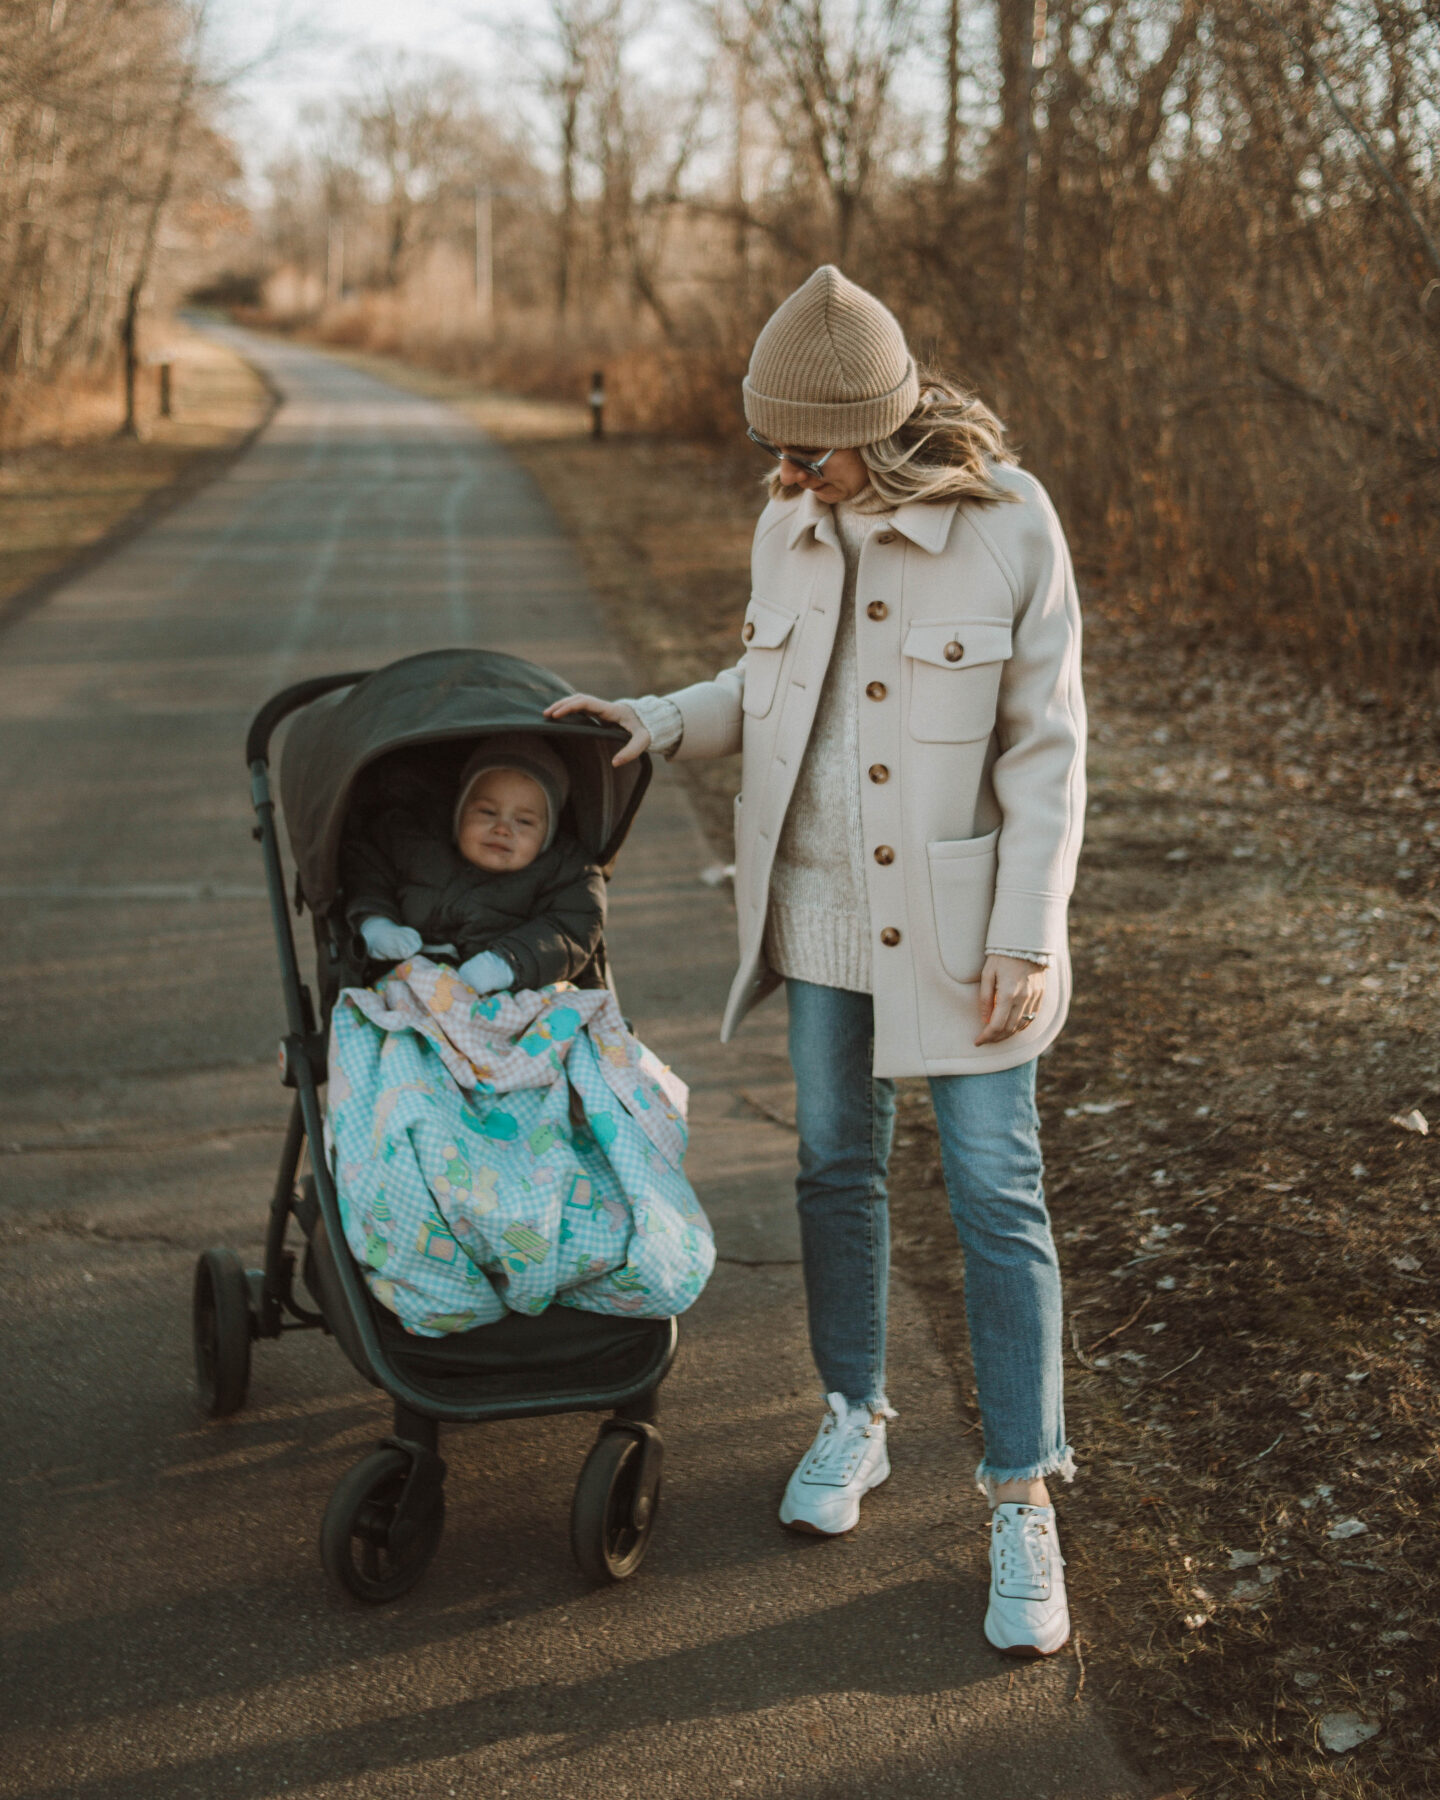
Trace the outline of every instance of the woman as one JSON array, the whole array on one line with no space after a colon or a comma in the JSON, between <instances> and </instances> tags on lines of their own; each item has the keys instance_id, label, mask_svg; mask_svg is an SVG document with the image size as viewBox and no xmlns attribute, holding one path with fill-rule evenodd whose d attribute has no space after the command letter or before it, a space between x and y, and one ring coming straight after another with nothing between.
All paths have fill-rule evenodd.
<instances>
[{"instance_id":1,"label":"woman","mask_svg":"<svg viewBox=\"0 0 1440 1800\"><path fill-rule=\"evenodd\" d=\"M998 420L944 380L921 380L896 319L872 296L824 266L779 308L757 339L743 391L750 436L778 462L752 547L753 584L739 665L663 699L566 698L551 714L585 710L631 731L618 763L652 748L681 759L743 753L742 797L736 802L736 886L741 961L721 1031L727 1039L752 1005L784 982L800 1136L798 1197L811 1341L829 1410L785 1492L780 1518L792 1528L833 1535L854 1527L863 1495L888 1477L884 1361L888 1244L886 1184L897 1076L929 1076L950 1203L965 1255L967 1311L986 1446L977 1480L993 1506L988 1641L1013 1655L1051 1655L1068 1639L1068 1608L1047 1478L1074 1476L1062 1418L1061 1283L1044 1199L1034 1061L1062 1029L1070 989L1065 917L1081 836L1084 790L1078 606L1065 539L1043 488L1015 466Z\"/></svg>"}]
</instances>

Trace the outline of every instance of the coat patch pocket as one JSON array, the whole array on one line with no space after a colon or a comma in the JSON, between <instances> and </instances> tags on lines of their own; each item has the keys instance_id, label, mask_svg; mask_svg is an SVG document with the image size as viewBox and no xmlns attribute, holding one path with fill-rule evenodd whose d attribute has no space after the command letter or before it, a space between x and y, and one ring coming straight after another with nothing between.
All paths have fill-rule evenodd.
<instances>
[{"instance_id":1,"label":"coat patch pocket","mask_svg":"<svg viewBox=\"0 0 1440 1800\"><path fill-rule=\"evenodd\" d=\"M1008 619L965 620L918 622L908 628L903 645L910 681L908 720L910 737L924 742L968 742L988 738L994 727L1000 682L1005 661L1012 655L1012 625Z\"/></svg>"},{"instance_id":2,"label":"coat patch pocket","mask_svg":"<svg viewBox=\"0 0 1440 1800\"><path fill-rule=\"evenodd\" d=\"M745 647L744 670L743 709L748 715L760 717L768 713L774 701L786 645L796 622L795 615L757 596L753 596L746 613L741 635Z\"/></svg>"},{"instance_id":3,"label":"coat patch pocket","mask_svg":"<svg viewBox=\"0 0 1440 1800\"><path fill-rule=\"evenodd\" d=\"M985 958L985 942L994 896L999 828L984 836L970 839L931 842L927 847L933 910L940 961L946 973L958 983L978 982Z\"/></svg>"}]
</instances>

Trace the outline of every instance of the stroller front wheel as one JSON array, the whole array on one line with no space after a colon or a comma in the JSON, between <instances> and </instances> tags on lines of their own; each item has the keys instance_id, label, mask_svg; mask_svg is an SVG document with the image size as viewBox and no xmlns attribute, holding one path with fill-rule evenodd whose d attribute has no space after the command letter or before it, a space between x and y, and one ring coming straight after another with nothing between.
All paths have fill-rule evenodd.
<instances>
[{"instance_id":1,"label":"stroller front wheel","mask_svg":"<svg viewBox=\"0 0 1440 1800\"><path fill-rule=\"evenodd\" d=\"M642 1436L635 1430L613 1425L603 1429L580 1472L572 1504L571 1541L576 1560L583 1573L595 1582L618 1582L636 1573L648 1549L660 1498L660 1446L657 1432Z\"/></svg>"},{"instance_id":2,"label":"stroller front wheel","mask_svg":"<svg viewBox=\"0 0 1440 1800\"><path fill-rule=\"evenodd\" d=\"M238 1255L226 1248L216 1248L203 1253L197 1261L192 1296L192 1332L197 1388L201 1407L208 1418L231 1416L243 1406L247 1395L254 1330L249 1279Z\"/></svg>"},{"instance_id":3,"label":"stroller front wheel","mask_svg":"<svg viewBox=\"0 0 1440 1800\"><path fill-rule=\"evenodd\" d=\"M419 1581L435 1555L443 1532L445 1509L443 1488L438 1478L429 1481L424 1492L402 1507L412 1470L412 1457L397 1447L384 1447L367 1456L343 1477L332 1494L321 1525L320 1554L328 1576L341 1590L364 1603L382 1604L400 1597ZM444 1465L436 1459L442 1480Z\"/></svg>"}]
</instances>

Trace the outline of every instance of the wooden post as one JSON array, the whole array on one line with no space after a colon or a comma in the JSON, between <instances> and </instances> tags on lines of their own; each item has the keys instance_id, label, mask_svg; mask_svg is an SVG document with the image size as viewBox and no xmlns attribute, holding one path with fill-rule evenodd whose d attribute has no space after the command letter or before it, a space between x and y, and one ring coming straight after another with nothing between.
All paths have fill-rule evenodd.
<instances>
[{"instance_id":1,"label":"wooden post","mask_svg":"<svg viewBox=\"0 0 1440 1800\"><path fill-rule=\"evenodd\" d=\"M592 375L588 401L592 416L592 439L599 440L604 437L603 414L606 397L603 371L596 370Z\"/></svg>"},{"instance_id":2,"label":"wooden post","mask_svg":"<svg viewBox=\"0 0 1440 1800\"><path fill-rule=\"evenodd\" d=\"M168 360L159 364L159 413L162 418L172 418L172 365Z\"/></svg>"},{"instance_id":3,"label":"wooden post","mask_svg":"<svg viewBox=\"0 0 1440 1800\"><path fill-rule=\"evenodd\" d=\"M474 190L474 219L475 253L474 281L476 312L483 330L489 331L493 325L494 292L493 245L493 202L491 190L477 183Z\"/></svg>"},{"instance_id":4,"label":"wooden post","mask_svg":"<svg viewBox=\"0 0 1440 1800\"><path fill-rule=\"evenodd\" d=\"M128 291L126 307L121 327L124 386L124 417L118 435L132 438L138 436L136 409L137 343L137 320L139 301L139 283L132 283Z\"/></svg>"}]
</instances>

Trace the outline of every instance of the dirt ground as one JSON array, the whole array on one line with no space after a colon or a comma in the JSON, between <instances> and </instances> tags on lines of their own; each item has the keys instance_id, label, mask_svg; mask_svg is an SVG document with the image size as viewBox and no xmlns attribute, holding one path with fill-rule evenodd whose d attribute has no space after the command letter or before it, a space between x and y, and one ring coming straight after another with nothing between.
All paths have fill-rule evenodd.
<instances>
[{"instance_id":1,"label":"dirt ground","mask_svg":"<svg viewBox=\"0 0 1440 1800\"><path fill-rule=\"evenodd\" d=\"M1151 620L1082 577L1094 740L1090 827L1073 917L1077 996L1069 1029L1040 1066L1049 1188L1067 1284L1070 1428L1082 1475L1059 1499L1074 1604L1078 1679L1101 1693L1132 1755L1168 1793L1240 1799L1440 1795L1440 1540L1436 1533L1437 1141L1439 1137L1440 743L1432 722L1319 690L1277 656ZM455 382L358 355L355 362L460 404L525 462L576 539L602 602L649 686L664 691L736 659L760 469L747 448L585 438L583 410L474 394ZM897 1255L953 1356L972 1419L960 1260L949 1231L924 1086L906 1088L892 1183ZM735 762L685 766L720 861L726 859Z\"/></svg>"},{"instance_id":2,"label":"dirt ground","mask_svg":"<svg viewBox=\"0 0 1440 1800\"><path fill-rule=\"evenodd\" d=\"M125 440L115 436L121 415L117 393L88 391L58 396L46 439L10 453L0 462L0 613L39 595L33 591L60 570L73 574L77 558L94 552L116 532L130 533L210 478L268 414L271 399L262 381L240 358L176 322L163 333L163 348L172 363L172 417L158 415L158 371L151 365L140 370L139 438Z\"/></svg>"}]
</instances>

